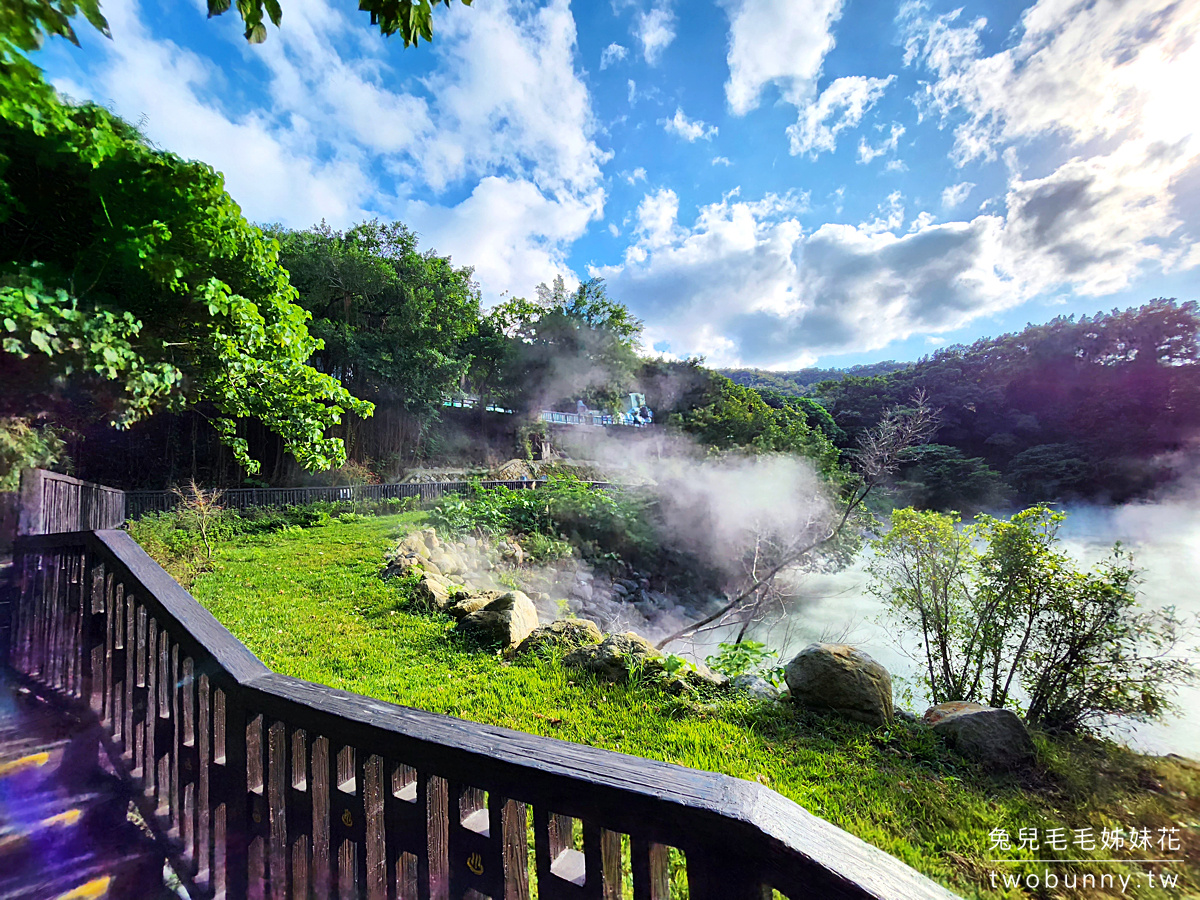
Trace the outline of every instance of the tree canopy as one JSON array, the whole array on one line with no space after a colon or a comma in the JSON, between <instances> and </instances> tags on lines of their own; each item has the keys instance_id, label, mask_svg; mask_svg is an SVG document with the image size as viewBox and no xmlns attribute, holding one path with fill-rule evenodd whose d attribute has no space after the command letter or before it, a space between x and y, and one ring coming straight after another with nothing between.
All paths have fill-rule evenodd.
<instances>
[{"instance_id":1,"label":"tree canopy","mask_svg":"<svg viewBox=\"0 0 1200 900\"><path fill-rule=\"evenodd\" d=\"M943 349L904 370L870 378L850 377L821 384L816 396L846 433L846 447L886 409L919 388L942 413L937 441L998 471L1021 498L1036 500L1084 496L1120 499L1141 493L1172 477L1170 455L1185 450L1200 431L1200 313L1196 303L1157 299L1137 308L1079 318L1061 317L1016 333Z\"/></svg>"},{"instance_id":2,"label":"tree canopy","mask_svg":"<svg viewBox=\"0 0 1200 900\"><path fill-rule=\"evenodd\" d=\"M338 380L306 364L320 344L307 330L308 317L277 258L278 246L245 218L224 187L223 177L209 166L155 148L130 125L99 106L68 104L44 81L40 71L12 48L28 38L20 17L7 16L0 63L0 414L78 425L101 419L124 427L161 408L201 407L244 467L256 470L236 421L252 416L280 435L291 452L308 468L328 468L345 460L342 442L325 434L347 414L370 415L372 405L354 397Z\"/></svg>"}]
</instances>

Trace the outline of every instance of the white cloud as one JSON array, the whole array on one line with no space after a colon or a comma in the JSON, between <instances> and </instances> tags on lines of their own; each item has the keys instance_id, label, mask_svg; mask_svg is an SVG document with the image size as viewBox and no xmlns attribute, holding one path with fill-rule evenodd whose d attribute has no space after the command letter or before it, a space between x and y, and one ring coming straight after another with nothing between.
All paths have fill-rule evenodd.
<instances>
[{"instance_id":1,"label":"white cloud","mask_svg":"<svg viewBox=\"0 0 1200 900\"><path fill-rule=\"evenodd\" d=\"M671 7L670 0L661 0L648 10L638 10L634 19L634 34L641 44L645 61L651 65L656 65L665 49L672 43L675 37L675 15Z\"/></svg>"},{"instance_id":2,"label":"white cloud","mask_svg":"<svg viewBox=\"0 0 1200 900\"><path fill-rule=\"evenodd\" d=\"M700 120L690 120L678 106L674 117L667 119L659 119L657 123L663 125L666 132L677 136L690 143L700 139L711 140L718 132L717 126L711 126Z\"/></svg>"},{"instance_id":3,"label":"white cloud","mask_svg":"<svg viewBox=\"0 0 1200 900\"><path fill-rule=\"evenodd\" d=\"M617 62L624 60L628 53L628 49L619 43L613 42L608 45L602 52L599 65L599 69L603 70Z\"/></svg>"},{"instance_id":4,"label":"white cloud","mask_svg":"<svg viewBox=\"0 0 1200 900\"><path fill-rule=\"evenodd\" d=\"M389 66L389 45L371 35L357 15L326 0L296 0L288 6L287 27L274 31L264 45L249 48L233 28L226 32L249 67L266 66L269 97L261 104L225 105L229 80L242 74L237 64L225 66L146 32L136 0L109 0L104 6L116 38L99 43L87 89L63 83L68 92L111 102L119 113L134 121L145 113L147 134L159 145L209 163L225 173L229 189L250 218L304 228L323 218L339 228L372 215L400 218L421 230L425 244L473 266L486 292L529 292L535 283L565 269L565 250L604 209L600 166L610 157L595 144L596 127L588 93L575 68L576 31L567 0L551 0L539 9L523 3L488 3L462 16L445 16L428 58L427 96L416 82L401 82ZM435 197L445 186L465 184L471 192L459 205L440 204ZM431 189L433 197L414 203L410 190Z\"/></svg>"},{"instance_id":5,"label":"white cloud","mask_svg":"<svg viewBox=\"0 0 1200 900\"><path fill-rule=\"evenodd\" d=\"M957 13L930 18L921 4L908 4L899 19L907 34L906 59L934 75L919 99L925 110L955 124L953 158L960 166L977 159L1002 159L1009 173L1007 247L1028 283L1044 289L1061 286L1080 294L1101 295L1128 287L1147 266L1169 271L1196 265L1200 209L1181 192L1200 175L1200 107L1192 95L1200 78L1200 5L1163 0L1074 2L1041 0L1023 14L1019 41L992 56L983 55L978 37L986 22L959 23ZM972 184L965 182L946 189L942 203L949 208L964 200Z\"/></svg>"},{"instance_id":6,"label":"white cloud","mask_svg":"<svg viewBox=\"0 0 1200 900\"><path fill-rule=\"evenodd\" d=\"M536 283L553 280L555 275L572 276L565 259L565 248L584 234L590 222L602 214L604 192L597 188L591 194L575 198L549 198L529 180L488 176L481 180L467 199L450 208L416 201L406 204L404 219L421 236L423 245L437 248L440 254L451 255L457 265L471 265L486 296L497 297L502 290L530 297Z\"/></svg>"},{"instance_id":7,"label":"white cloud","mask_svg":"<svg viewBox=\"0 0 1200 900\"><path fill-rule=\"evenodd\" d=\"M758 202L743 201L734 193L700 210L690 228L678 224L678 199L667 191L647 196L639 210L638 240L627 250L625 264L592 269L609 280L611 290L648 322L647 341L668 341L677 352L706 354L710 364L796 365L821 353L873 349L915 333L953 330L976 317L1020 302L1023 298L1006 273L1002 244L1003 219L985 215L968 222L935 224L922 215L914 232L898 235L872 221L859 226L828 224L806 235L796 216L806 200L769 196ZM881 212L886 223L899 226L904 219L900 196L892 195Z\"/></svg>"},{"instance_id":8,"label":"white cloud","mask_svg":"<svg viewBox=\"0 0 1200 900\"><path fill-rule=\"evenodd\" d=\"M777 86L784 100L797 107L807 104L815 94L815 88L825 55L835 46L831 28L841 15L843 0L813 0L801 4L793 0L719 0L730 20L730 39L727 59L730 73L725 88L727 101L734 114L743 115L758 106L763 88L772 84Z\"/></svg>"},{"instance_id":9,"label":"white cloud","mask_svg":"<svg viewBox=\"0 0 1200 900\"><path fill-rule=\"evenodd\" d=\"M955 155L960 164L979 157L994 158L999 149L1015 141L1055 133L1077 144L1095 140L1137 137L1164 143L1200 141L1200 109L1191 94L1200 73L1200 5L1169 0L1143 0L1137 3L1105 0L1084 4L1062 0L1041 0L1022 15L1022 38L1014 47L990 56L981 56L978 35L986 20L957 25L958 12L930 19L920 4L908 4L899 19L907 32L906 61L923 65L937 77L926 86L924 100L928 108L944 117L957 119Z\"/></svg>"},{"instance_id":10,"label":"white cloud","mask_svg":"<svg viewBox=\"0 0 1200 900\"><path fill-rule=\"evenodd\" d=\"M628 102L632 105L636 102L637 94L636 82L632 79L628 79L627 84L627 96Z\"/></svg>"},{"instance_id":11,"label":"white cloud","mask_svg":"<svg viewBox=\"0 0 1200 900\"><path fill-rule=\"evenodd\" d=\"M885 155L897 149L899 139L906 133L905 127L896 123L892 123L890 129L890 135L877 145L872 146L867 141L865 137L860 139L858 151L858 163L868 164L878 157Z\"/></svg>"},{"instance_id":12,"label":"white cloud","mask_svg":"<svg viewBox=\"0 0 1200 900\"><path fill-rule=\"evenodd\" d=\"M972 182L961 182L945 188L942 193L941 200L943 207L950 209L957 207L963 203L976 185Z\"/></svg>"},{"instance_id":13,"label":"white cloud","mask_svg":"<svg viewBox=\"0 0 1200 900\"><path fill-rule=\"evenodd\" d=\"M646 170L642 167L637 167L631 172L623 176L628 184L633 185L640 181L645 181L647 177Z\"/></svg>"},{"instance_id":14,"label":"white cloud","mask_svg":"<svg viewBox=\"0 0 1200 900\"><path fill-rule=\"evenodd\" d=\"M715 156L710 163L715 166L720 165L728 167L732 165L731 160L723 156Z\"/></svg>"},{"instance_id":15,"label":"white cloud","mask_svg":"<svg viewBox=\"0 0 1200 900\"><path fill-rule=\"evenodd\" d=\"M791 155L806 153L814 158L822 152L832 152L836 146L837 135L844 130L857 126L865 113L879 100L887 86L894 80L894 75L883 78L871 78L863 76L845 76L837 79L828 85L817 100L801 109L797 123L787 128Z\"/></svg>"}]
</instances>

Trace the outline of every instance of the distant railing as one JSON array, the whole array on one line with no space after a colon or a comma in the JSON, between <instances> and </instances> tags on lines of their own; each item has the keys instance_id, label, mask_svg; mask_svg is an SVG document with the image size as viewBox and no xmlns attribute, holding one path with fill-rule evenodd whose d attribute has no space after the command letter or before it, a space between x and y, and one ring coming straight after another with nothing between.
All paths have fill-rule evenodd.
<instances>
[{"instance_id":1,"label":"distant railing","mask_svg":"<svg viewBox=\"0 0 1200 900\"><path fill-rule=\"evenodd\" d=\"M448 494L467 492L475 482L445 482L361 485L330 487L271 488L242 488L224 490L220 502L225 508L280 507L324 501L384 500L394 498L418 497L423 501L432 501ZM132 491L125 493L127 518L133 520L148 512L159 512L173 509L181 500L173 491ZM529 480L490 480L477 483L484 488L532 489L544 482ZM606 490L616 486L607 482L589 482L595 489Z\"/></svg>"},{"instance_id":2,"label":"distant railing","mask_svg":"<svg viewBox=\"0 0 1200 900\"><path fill-rule=\"evenodd\" d=\"M87 482L47 470L26 468L21 472L20 503L17 531L18 535L32 535L119 527L126 517L125 494L120 490Z\"/></svg>"},{"instance_id":3,"label":"distant railing","mask_svg":"<svg viewBox=\"0 0 1200 900\"><path fill-rule=\"evenodd\" d=\"M765 900L773 887L789 898L892 898L896 900L945 900L954 896L905 865L756 783L411 709L272 673L122 531L97 531L18 538L15 565L18 588L0 655L23 682L99 725L98 747L120 776L137 787L141 813L164 847L173 867L192 897L259 898L356 897L413 900L528 900L532 871L540 900L620 900L625 871L631 873L634 900L665 900L669 894L671 846L683 853L691 900ZM526 841L532 814L533 864Z\"/></svg>"}]
</instances>

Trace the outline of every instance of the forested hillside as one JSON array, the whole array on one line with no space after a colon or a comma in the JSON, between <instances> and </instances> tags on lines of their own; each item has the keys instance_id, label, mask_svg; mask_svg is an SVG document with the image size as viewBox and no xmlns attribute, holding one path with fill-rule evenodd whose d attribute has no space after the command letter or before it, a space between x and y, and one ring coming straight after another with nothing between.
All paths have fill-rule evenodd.
<instances>
[{"instance_id":1,"label":"forested hillside","mask_svg":"<svg viewBox=\"0 0 1200 900\"><path fill-rule=\"evenodd\" d=\"M841 446L852 447L861 432L877 422L883 410L924 391L941 416L935 443L915 449L903 474L911 500L927 506L970 508L1002 499L1029 500L1080 498L1117 501L1143 495L1177 477L1194 457L1200 432L1200 314L1196 303L1158 299L1139 308L1082 318L1064 317L1011 334L942 349L907 369L876 377L851 376L822 383L815 393L843 432Z\"/></svg>"},{"instance_id":2,"label":"forested hillside","mask_svg":"<svg viewBox=\"0 0 1200 900\"><path fill-rule=\"evenodd\" d=\"M811 395L820 383L831 380L839 380L845 377L871 377L884 375L907 368L911 363L888 360L875 363L852 366L846 369L834 368L808 368L792 371L772 371L753 368L740 368L718 369L719 373L744 386L763 391L773 391L785 396L797 397Z\"/></svg>"}]
</instances>

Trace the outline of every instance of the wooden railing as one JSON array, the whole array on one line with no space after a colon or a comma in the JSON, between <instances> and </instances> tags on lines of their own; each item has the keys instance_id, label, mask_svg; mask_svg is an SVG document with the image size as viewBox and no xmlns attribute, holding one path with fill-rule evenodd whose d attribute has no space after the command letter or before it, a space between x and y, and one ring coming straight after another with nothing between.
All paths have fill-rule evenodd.
<instances>
[{"instance_id":1,"label":"wooden railing","mask_svg":"<svg viewBox=\"0 0 1200 900\"><path fill-rule=\"evenodd\" d=\"M119 490L46 470L28 468L21 471L20 498L20 510L17 531L17 535L34 535L120 527L126 516L125 493Z\"/></svg>"},{"instance_id":2,"label":"wooden railing","mask_svg":"<svg viewBox=\"0 0 1200 900\"><path fill-rule=\"evenodd\" d=\"M466 492L473 482L444 482L400 484L376 484L328 487L266 488L241 488L224 490L220 500L222 506L241 509L252 507L281 507L323 501L383 500L397 498L417 497L424 501L435 500L448 494ZM148 512L172 510L179 502L179 495L169 491L131 491L125 493L128 519L135 519ZM479 482L483 488L504 487L511 489L535 488L541 483L536 481L500 481L493 480ZM604 489L614 486L604 482L592 482L593 487Z\"/></svg>"},{"instance_id":3,"label":"wooden railing","mask_svg":"<svg viewBox=\"0 0 1200 900\"><path fill-rule=\"evenodd\" d=\"M535 882L539 900L620 900L625 871L635 900L663 900L669 896L668 847L682 851L691 900L764 900L773 888L789 898L951 898L951 894L898 861L756 783L401 707L271 672L121 531L100 531L18 538L15 558L17 591L0 657L30 687L87 715L99 725L99 752L138 789L143 815L166 847L171 864L193 897L284 898L331 897L524 900ZM533 827L532 866L526 841Z\"/></svg>"}]
</instances>

